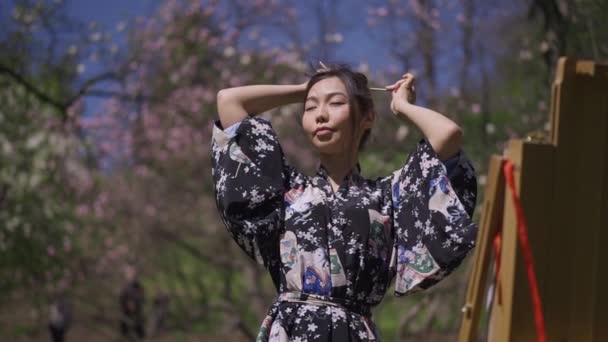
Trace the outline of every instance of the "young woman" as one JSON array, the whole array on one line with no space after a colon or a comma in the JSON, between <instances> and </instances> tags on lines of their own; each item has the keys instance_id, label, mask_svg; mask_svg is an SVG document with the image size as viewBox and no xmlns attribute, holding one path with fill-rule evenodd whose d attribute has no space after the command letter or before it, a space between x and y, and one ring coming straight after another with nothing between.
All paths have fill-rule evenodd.
<instances>
[{"instance_id":1,"label":"young woman","mask_svg":"<svg viewBox=\"0 0 608 342\"><path fill-rule=\"evenodd\" d=\"M218 94L219 121L215 124L213 135L213 172L218 208L228 230L239 246L269 270L278 294L260 329L257 341L359 341L378 340L379 336L371 317L371 309L381 301L391 282L395 278L395 295L404 295L430 287L455 269L474 245L476 227L471 218L476 198L476 178L470 162L461 151L461 129L445 116L412 103L414 76L407 74L385 89L392 92L391 110L394 114L415 124L425 136L408 158L403 167L388 176L372 180L361 176L357 155L368 136L376 116L366 77L345 66L337 65L318 70L307 83L299 85L253 85L221 90ZM255 116L274 107L304 101L302 127L319 154L320 165L315 175L307 176L287 164L270 122Z\"/></svg>"}]
</instances>

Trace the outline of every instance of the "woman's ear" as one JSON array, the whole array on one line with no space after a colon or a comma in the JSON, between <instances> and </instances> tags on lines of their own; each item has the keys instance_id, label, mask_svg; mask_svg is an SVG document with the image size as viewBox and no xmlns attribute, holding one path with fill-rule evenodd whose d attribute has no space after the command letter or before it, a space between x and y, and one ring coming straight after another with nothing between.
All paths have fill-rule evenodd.
<instances>
[{"instance_id":1,"label":"woman's ear","mask_svg":"<svg viewBox=\"0 0 608 342\"><path fill-rule=\"evenodd\" d=\"M363 117L361 124L363 129L371 129L373 125L376 115L375 111L371 110L373 111L369 111L368 114Z\"/></svg>"}]
</instances>

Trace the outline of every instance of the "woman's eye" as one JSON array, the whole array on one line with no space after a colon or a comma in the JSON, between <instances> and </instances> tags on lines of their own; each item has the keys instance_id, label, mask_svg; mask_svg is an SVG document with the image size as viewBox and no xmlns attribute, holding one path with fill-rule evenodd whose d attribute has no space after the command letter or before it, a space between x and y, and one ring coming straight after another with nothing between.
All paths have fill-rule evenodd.
<instances>
[{"instance_id":1,"label":"woman's eye","mask_svg":"<svg viewBox=\"0 0 608 342\"><path fill-rule=\"evenodd\" d=\"M314 109L317 107L312 106L314 107L311 107L305 108L305 111L309 111Z\"/></svg>"},{"instance_id":2,"label":"woman's eye","mask_svg":"<svg viewBox=\"0 0 608 342\"><path fill-rule=\"evenodd\" d=\"M335 102L331 103L331 105L342 105L346 103L343 102Z\"/></svg>"}]
</instances>

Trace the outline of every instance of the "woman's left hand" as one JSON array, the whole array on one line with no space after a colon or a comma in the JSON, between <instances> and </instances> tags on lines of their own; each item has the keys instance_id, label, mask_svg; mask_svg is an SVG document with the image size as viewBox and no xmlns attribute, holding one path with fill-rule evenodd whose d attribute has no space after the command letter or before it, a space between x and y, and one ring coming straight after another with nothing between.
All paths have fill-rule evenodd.
<instances>
[{"instance_id":1,"label":"woman's left hand","mask_svg":"<svg viewBox=\"0 0 608 342\"><path fill-rule=\"evenodd\" d=\"M413 104L416 98L414 82L416 77L411 73L407 73L402 76L402 78L393 84L385 87L388 90L392 91L391 111L395 114L399 113L398 112L398 107L401 105L400 102L404 101L409 104Z\"/></svg>"}]
</instances>

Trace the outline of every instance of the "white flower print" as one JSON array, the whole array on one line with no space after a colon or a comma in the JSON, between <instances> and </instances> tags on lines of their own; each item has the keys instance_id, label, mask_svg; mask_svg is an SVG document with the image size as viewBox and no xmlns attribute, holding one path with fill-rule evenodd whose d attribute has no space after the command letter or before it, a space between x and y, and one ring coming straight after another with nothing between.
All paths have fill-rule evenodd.
<instances>
[{"instance_id":1,"label":"white flower print","mask_svg":"<svg viewBox=\"0 0 608 342\"><path fill-rule=\"evenodd\" d=\"M247 255L258 260L270 273L279 291L297 291L316 296L342 296L354 304L345 308L321 304L309 305L305 299L293 302L277 300L271 307L256 341L282 340L301 341L326 340L328 331L348 330L348 335L363 340L378 339L371 319L363 311L378 304L391 284L384 267L388 264L396 277L395 294L401 295L418 291L423 283L425 289L448 275L474 245L476 228L470 219L476 198L475 173L469 160L461 153L454 173L447 170L427 141L421 141L402 167L387 177L371 180L353 173L335 194L325 173L307 176L288 165L271 124L262 118L249 116L241 122L233 136L221 130L218 122L213 130L211 155L213 164L212 174L215 187L219 212L231 236ZM370 209L385 218L386 249L380 244L370 244ZM447 206L445 201L436 201L445 197L457 200ZM446 187L441 177L449 177L450 187ZM442 260L441 267L434 260Z\"/></svg>"}]
</instances>

